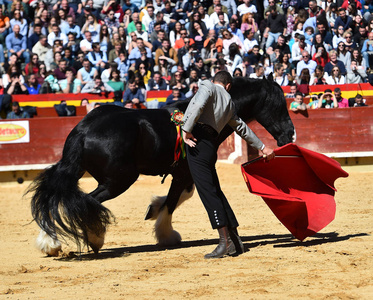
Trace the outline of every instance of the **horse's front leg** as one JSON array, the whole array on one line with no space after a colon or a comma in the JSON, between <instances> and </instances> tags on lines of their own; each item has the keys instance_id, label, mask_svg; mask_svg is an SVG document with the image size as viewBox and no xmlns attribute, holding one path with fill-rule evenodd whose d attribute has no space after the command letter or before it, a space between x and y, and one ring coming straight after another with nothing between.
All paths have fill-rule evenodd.
<instances>
[{"instance_id":1,"label":"horse's front leg","mask_svg":"<svg viewBox=\"0 0 373 300\"><path fill-rule=\"evenodd\" d=\"M192 197L194 190L194 184L188 168L182 168L182 172L174 172L170 189L167 196L159 197L154 197L151 204L149 206L145 219L149 219L156 220L154 230L155 236L159 244L159 245L168 246L175 245L181 242L181 236L177 231L173 230L172 223L172 215L175 209L188 199Z\"/></svg>"}]
</instances>

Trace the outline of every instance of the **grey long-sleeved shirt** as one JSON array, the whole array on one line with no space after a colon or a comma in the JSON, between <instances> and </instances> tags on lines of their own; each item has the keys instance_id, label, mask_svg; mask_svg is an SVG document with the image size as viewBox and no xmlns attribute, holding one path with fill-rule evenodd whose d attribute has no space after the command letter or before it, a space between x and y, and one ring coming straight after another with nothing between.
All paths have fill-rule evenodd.
<instances>
[{"instance_id":1,"label":"grey long-sleeved shirt","mask_svg":"<svg viewBox=\"0 0 373 300\"><path fill-rule=\"evenodd\" d=\"M219 133L227 124L233 128L237 134L243 138L251 147L262 150L264 145L251 129L247 126L245 122L236 115L235 110L235 106L231 99L230 94L220 85L206 80L201 82L198 92L192 99L188 106L183 119L183 130L187 132L191 132L195 124L199 122L209 125Z\"/></svg>"}]
</instances>

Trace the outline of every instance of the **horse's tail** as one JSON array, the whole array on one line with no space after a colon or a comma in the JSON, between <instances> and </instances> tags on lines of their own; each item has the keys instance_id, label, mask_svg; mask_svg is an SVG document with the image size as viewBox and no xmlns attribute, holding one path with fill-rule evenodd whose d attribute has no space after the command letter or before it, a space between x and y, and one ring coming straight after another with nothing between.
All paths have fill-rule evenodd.
<instances>
[{"instance_id":1,"label":"horse's tail","mask_svg":"<svg viewBox=\"0 0 373 300\"><path fill-rule=\"evenodd\" d=\"M111 212L91 196L81 191L78 185L78 181L85 172L81 165L83 150L83 136L74 130L67 139L64 148L62 159L56 164L43 171L34 181L26 193L33 192L31 203L31 209L33 218L39 226L44 231L54 239L58 236L74 238L80 251L81 241L88 246L88 237L94 235L98 237L103 236L106 230L107 225L111 223Z\"/></svg>"}]
</instances>

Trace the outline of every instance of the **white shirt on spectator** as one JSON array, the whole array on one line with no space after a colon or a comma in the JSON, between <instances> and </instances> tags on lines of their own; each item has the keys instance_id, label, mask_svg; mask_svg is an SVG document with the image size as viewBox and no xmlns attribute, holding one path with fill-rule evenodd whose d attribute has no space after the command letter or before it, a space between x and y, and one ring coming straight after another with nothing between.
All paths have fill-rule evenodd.
<instances>
[{"instance_id":1,"label":"white shirt on spectator","mask_svg":"<svg viewBox=\"0 0 373 300\"><path fill-rule=\"evenodd\" d=\"M258 45L258 41L254 38L255 39L250 40L246 38L244 41L244 46L245 52L247 52L252 49L255 45Z\"/></svg>"},{"instance_id":2,"label":"white shirt on spectator","mask_svg":"<svg viewBox=\"0 0 373 300\"><path fill-rule=\"evenodd\" d=\"M240 16L244 16L243 15L250 12L251 13L257 13L257 9L256 8L252 3L249 7L244 3L242 4L237 7L237 11L239 12Z\"/></svg>"},{"instance_id":3,"label":"white shirt on spectator","mask_svg":"<svg viewBox=\"0 0 373 300\"><path fill-rule=\"evenodd\" d=\"M300 49L299 44L299 42L295 42L292 47L292 60L295 61L300 61L302 57L302 53L303 51L307 51L310 55L311 51L311 45L307 44L306 43L304 49Z\"/></svg>"},{"instance_id":4,"label":"white shirt on spectator","mask_svg":"<svg viewBox=\"0 0 373 300\"><path fill-rule=\"evenodd\" d=\"M68 39L66 35L63 33L61 31L57 37L54 32L51 32L48 36L48 44L53 47L55 39L56 40L62 40L62 42L64 46L68 43Z\"/></svg>"},{"instance_id":5,"label":"white shirt on spectator","mask_svg":"<svg viewBox=\"0 0 373 300\"><path fill-rule=\"evenodd\" d=\"M80 48L85 47L86 47L87 51L88 50L92 49L92 42L87 41L89 40L84 39L80 42L79 46L80 44Z\"/></svg>"},{"instance_id":6,"label":"white shirt on spectator","mask_svg":"<svg viewBox=\"0 0 373 300\"><path fill-rule=\"evenodd\" d=\"M214 26L219 22L219 18L216 12L215 12L211 14L209 20L209 24L206 23L206 28L209 25L210 26L209 29L214 29ZM225 12L224 15L224 20L227 24L229 23L229 19L227 14Z\"/></svg>"}]
</instances>

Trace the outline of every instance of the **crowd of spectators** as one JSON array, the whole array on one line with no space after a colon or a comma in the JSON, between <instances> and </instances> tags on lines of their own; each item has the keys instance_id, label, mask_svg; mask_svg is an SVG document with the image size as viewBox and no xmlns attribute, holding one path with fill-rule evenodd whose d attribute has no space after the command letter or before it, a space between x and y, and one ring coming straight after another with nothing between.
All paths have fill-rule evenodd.
<instances>
[{"instance_id":1,"label":"crowd of spectators","mask_svg":"<svg viewBox=\"0 0 373 300\"><path fill-rule=\"evenodd\" d=\"M137 107L145 101L146 90L172 90L168 103L196 94L200 80L211 78L220 70L227 70L234 76L244 76L252 78L262 78L272 73L276 82L282 86L296 86L296 92L308 95L310 85L330 85L368 82L373 71L373 0L266 0L262 1L250 0L57 0L2 0L0 8L0 94L82 93L95 93L114 92L115 104L130 107Z\"/></svg>"}]
</instances>

